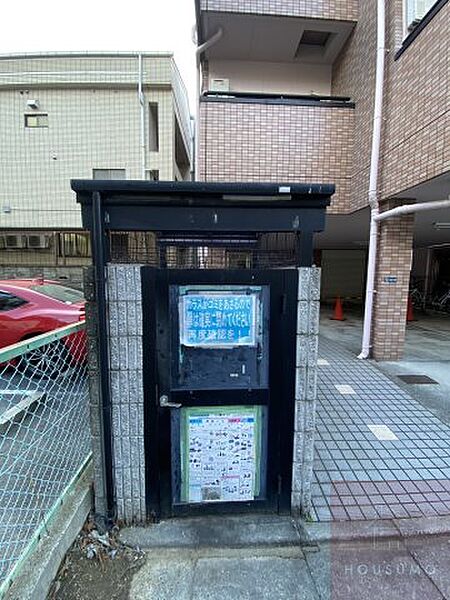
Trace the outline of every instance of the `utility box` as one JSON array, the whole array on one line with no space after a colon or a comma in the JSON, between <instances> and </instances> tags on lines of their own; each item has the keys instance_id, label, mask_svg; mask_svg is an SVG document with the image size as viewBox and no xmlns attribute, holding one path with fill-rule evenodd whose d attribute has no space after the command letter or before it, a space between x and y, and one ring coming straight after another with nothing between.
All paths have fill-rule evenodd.
<instances>
[{"instance_id":1,"label":"utility box","mask_svg":"<svg viewBox=\"0 0 450 600\"><path fill-rule=\"evenodd\" d=\"M317 185L229 184L77 181L71 182L82 208L84 226L91 230L95 265L87 276L87 312L90 341L90 376L96 511L129 523L176 516L237 512L308 513L313 451L320 271L312 265L312 235L323 228L325 211L334 187Z\"/></svg>"}]
</instances>

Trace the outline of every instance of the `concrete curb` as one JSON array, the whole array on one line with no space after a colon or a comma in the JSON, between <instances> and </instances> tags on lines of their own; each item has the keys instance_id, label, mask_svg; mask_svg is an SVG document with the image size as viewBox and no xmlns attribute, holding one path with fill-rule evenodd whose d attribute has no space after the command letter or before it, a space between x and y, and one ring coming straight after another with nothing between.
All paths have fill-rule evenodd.
<instances>
[{"instance_id":1,"label":"concrete curb","mask_svg":"<svg viewBox=\"0 0 450 600\"><path fill-rule=\"evenodd\" d=\"M4 596L5 600L33 600L46 598L54 578L67 551L81 529L92 506L92 466L89 462L83 473L72 488L63 499L56 515L47 528L47 534L41 538L36 546L27 559L18 575L14 578L10 588L6 591Z\"/></svg>"},{"instance_id":2,"label":"concrete curb","mask_svg":"<svg viewBox=\"0 0 450 600\"><path fill-rule=\"evenodd\" d=\"M236 516L222 515L162 520L164 521L148 526L133 526L123 528L120 532L120 540L129 545L146 549L189 549L193 550L206 549L224 549L298 547L299 541L298 531L291 518L275 515L269 517L258 515L244 515Z\"/></svg>"},{"instance_id":3,"label":"concrete curb","mask_svg":"<svg viewBox=\"0 0 450 600\"><path fill-rule=\"evenodd\" d=\"M302 542L312 544L354 541L365 541L377 538L402 538L433 535L450 535L450 516L439 516L437 517L417 517L405 519L379 520L333 522L313 523L299 522L299 528Z\"/></svg>"}]
</instances>

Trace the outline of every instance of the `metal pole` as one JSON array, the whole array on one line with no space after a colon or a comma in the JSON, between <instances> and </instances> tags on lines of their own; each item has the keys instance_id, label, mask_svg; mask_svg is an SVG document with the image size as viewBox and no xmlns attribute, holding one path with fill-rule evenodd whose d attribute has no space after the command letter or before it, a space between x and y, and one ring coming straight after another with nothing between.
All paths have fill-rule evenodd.
<instances>
[{"instance_id":1,"label":"metal pole","mask_svg":"<svg viewBox=\"0 0 450 600\"><path fill-rule=\"evenodd\" d=\"M146 177L146 158L145 135L145 98L143 90L143 57L141 53L139 53L138 58L138 96L140 107L140 133L141 167L141 177L144 181Z\"/></svg>"},{"instance_id":2,"label":"metal pole","mask_svg":"<svg viewBox=\"0 0 450 600\"><path fill-rule=\"evenodd\" d=\"M114 515L114 497L112 451L112 432L111 401L109 379L108 343L107 334L106 299L105 265L106 267L105 236L101 194L96 191L93 195L93 215L92 244L95 274L95 294L97 307L99 371L100 380L101 416L101 422L103 438L103 461L107 514L107 519L112 519Z\"/></svg>"},{"instance_id":3,"label":"metal pole","mask_svg":"<svg viewBox=\"0 0 450 600\"><path fill-rule=\"evenodd\" d=\"M427 303L427 299L429 291L429 279L430 275L431 257L431 252L432 252L431 248L427 248L426 267L424 287L423 300L422 308L425 313Z\"/></svg>"},{"instance_id":4,"label":"metal pole","mask_svg":"<svg viewBox=\"0 0 450 600\"><path fill-rule=\"evenodd\" d=\"M297 258L297 266L302 267L311 267L313 262L313 233L309 231L303 231L296 234Z\"/></svg>"}]
</instances>

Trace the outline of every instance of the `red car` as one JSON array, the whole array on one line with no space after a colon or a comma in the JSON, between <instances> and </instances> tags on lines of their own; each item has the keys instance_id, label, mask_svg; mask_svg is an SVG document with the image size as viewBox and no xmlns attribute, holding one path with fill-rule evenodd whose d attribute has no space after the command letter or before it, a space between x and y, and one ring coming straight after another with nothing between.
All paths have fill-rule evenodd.
<instances>
[{"instance_id":1,"label":"red car","mask_svg":"<svg viewBox=\"0 0 450 600\"><path fill-rule=\"evenodd\" d=\"M84 320L85 316L84 308L85 302L83 295L80 291L64 286L57 282L43 279L20 279L16 280L0 280L0 348L4 347L72 323ZM62 339L64 347L76 361L83 360L85 356L85 336L83 331Z\"/></svg>"}]
</instances>

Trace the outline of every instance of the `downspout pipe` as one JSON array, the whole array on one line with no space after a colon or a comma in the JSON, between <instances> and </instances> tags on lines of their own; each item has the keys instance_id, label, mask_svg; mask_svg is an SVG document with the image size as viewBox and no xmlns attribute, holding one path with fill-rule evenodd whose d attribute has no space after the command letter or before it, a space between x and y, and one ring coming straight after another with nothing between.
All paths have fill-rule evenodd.
<instances>
[{"instance_id":1,"label":"downspout pipe","mask_svg":"<svg viewBox=\"0 0 450 600\"><path fill-rule=\"evenodd\" d=\"M219 41L223 35L223 30L220 26L216 33L203 43L196 48L196 67L197 79L196 83L197 97L196 118L195 127L195 142L194 140L195 156L194 160L195 168L195 172L194 176L196 181L198 178L198 161L199 139L199 129L200 107L200 98L202 90L201 77L201 55L208 49Z\"/></svg>"},{"instance_id":2,"label":"downspout pipe","mask_svg":"<svg viewBox=\"0 0 450 600\"><path fill-rule=\"evenodd\" d=\"M428 202L404 205L383 212L377 215L374 219L378 222L383 221L389 218L425 211L441 209L442 208L450 208L450 196L448 199L437 201L432 201Z\"/></svg>"},{"instance_id":3,"label":"downspout pipe","mask_svg":"<svg viewBox=\"0 0 450 600\"><path fill-rule=\"evenodd\" d=\"M378 178L381 138L385 57L385 0L377 0L377 48L374 107L372 141L368 197L371 213L366 289L362 349L358 359L366 359L370 356L375 286L375 280L378 249L378 224L377 217L379 213L378 188Z\"/></svg>"},{"instance_id":4,"label":"downspout pipe","mask_svg":"<svg viewBox=\"0 0 450 600\"><path fill-rule=\"evenodd\" d=\"M142 53L138 53L138 96L140 107L140 146L141 168L141 179L145 180L146 176L146 158L145 135L145 98L143 90L143 57Z\"/></svg>"}]
</instances>

